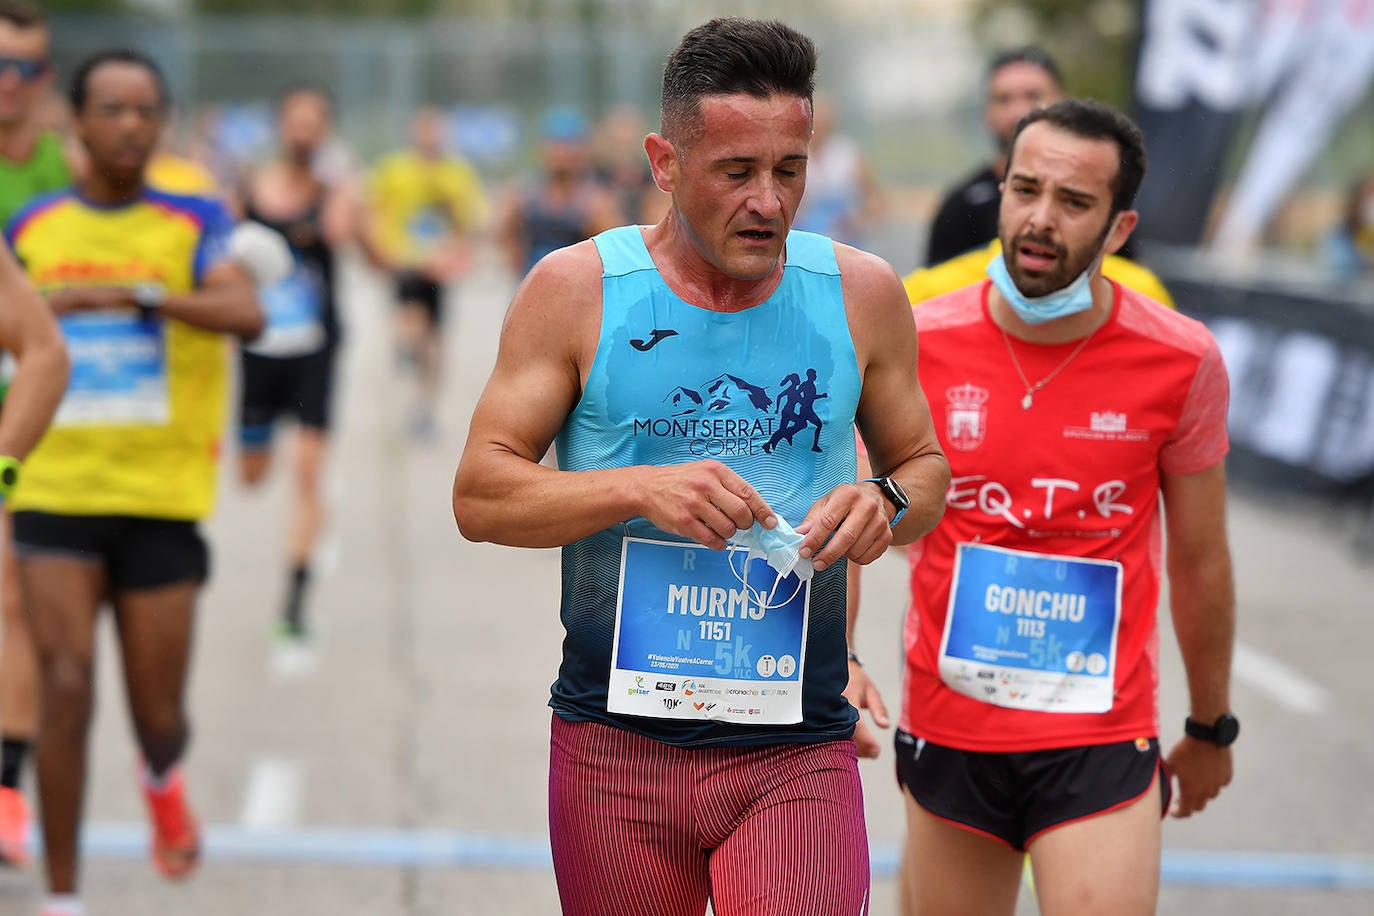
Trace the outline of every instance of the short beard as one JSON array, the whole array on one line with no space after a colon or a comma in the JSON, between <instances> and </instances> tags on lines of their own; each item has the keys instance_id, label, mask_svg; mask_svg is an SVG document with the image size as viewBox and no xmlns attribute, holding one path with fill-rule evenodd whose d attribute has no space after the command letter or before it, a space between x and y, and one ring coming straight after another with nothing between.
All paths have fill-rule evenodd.
<instances>
[{"instance_id":1,"label":"short beard","mask_svg":"<svg viewBox=\"0 0 1374 916\"><path fill-rule=\"evenodd\" d=\"M1116 214L1112 212L1100 234L1081 258L1071 261L1068 255L1073 254L1027 234L1012 240L1010 249L1004 249L1003 256L1013 280L1020 291L1029 298L1036 298L1056 292L1066 287L1093 264L1101 251L1113 224ZM1014 259L1015 249L1021 240L1032 241L1038 245L1055 248L1060 257L1059 262L1063 269L1052 276L1044 275L1031 279L1024 274Z\"/></svg>"}]
</instances>

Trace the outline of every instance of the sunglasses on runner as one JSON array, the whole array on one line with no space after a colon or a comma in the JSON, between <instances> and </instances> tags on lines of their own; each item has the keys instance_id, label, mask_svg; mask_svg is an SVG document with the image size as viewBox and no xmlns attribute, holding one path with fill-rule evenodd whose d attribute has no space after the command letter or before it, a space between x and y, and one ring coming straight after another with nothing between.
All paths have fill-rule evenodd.
<instances>
[{"instance_id":1,"label":"sunglasses on runner","mask_svg":"<svg viewBox=\"0 0 1374 916\"><path fill-rule=\"evenodd\" d=\"M48 61L41 59L6 57L0 57L0 76L12 68L16 70L22 82L31 82L42 76L48 70Z\"/></svg>"}]
</instances>

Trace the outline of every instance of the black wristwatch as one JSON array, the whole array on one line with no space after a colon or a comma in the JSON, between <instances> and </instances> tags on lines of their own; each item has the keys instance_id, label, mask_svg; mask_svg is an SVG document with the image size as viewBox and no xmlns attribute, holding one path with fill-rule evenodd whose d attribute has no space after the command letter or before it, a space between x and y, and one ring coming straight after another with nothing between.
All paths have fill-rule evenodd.
<instances>
[{"instance_id":1,"label":"black wristwatch","mask_svg":"<svg viewBox=\"0 0 1374 916\"><path fill-rule=\"evenodd\" d=\"M1227 747L1234 743L1238 736L1239 730L1239 720L1230 713L1224 713L1213 724L1209 725L1198 722L1190 717L1185 719L1185 732L1188 736L1214 744L1219 747Z\"/></svg>"},{"instance_id":2,"label":"black wristwatch","mask_svg":"<svg viewBox=\"0 0 1374 916\"><path fill-rule=\"evenodd\" d=\"M910 504L909 499L899 484L892 477L882 477L880 478L868 478L859 482L872 482L876 484L886 499L893 504L897 511L889 523L889 527L895 527L907 511Z\"/></svg>"}]
</instances>

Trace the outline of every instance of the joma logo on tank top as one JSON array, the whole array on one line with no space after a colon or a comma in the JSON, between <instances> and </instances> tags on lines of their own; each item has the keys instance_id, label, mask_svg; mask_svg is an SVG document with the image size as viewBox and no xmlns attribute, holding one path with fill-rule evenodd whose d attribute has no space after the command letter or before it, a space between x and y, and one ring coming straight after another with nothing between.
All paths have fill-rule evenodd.
<instances>
[{"instance_id":1,"label":"joma logo on tank top","mask_svg":"<svg viewBox=\"0 0 1374 916\"><path fill-rule=\"evenodd\" d=\"M821 436L825 423L818 410L818 403L830 395L817 389L817 369L810 368L787 374L774 385L760 385L732 373L723 373L697 386L677 385L663 397L664 416L634 420L633 436L682 439L692 457L730 457L773 453L781 449L805 449L822 453Z\"/></svg>"}]
</instances>

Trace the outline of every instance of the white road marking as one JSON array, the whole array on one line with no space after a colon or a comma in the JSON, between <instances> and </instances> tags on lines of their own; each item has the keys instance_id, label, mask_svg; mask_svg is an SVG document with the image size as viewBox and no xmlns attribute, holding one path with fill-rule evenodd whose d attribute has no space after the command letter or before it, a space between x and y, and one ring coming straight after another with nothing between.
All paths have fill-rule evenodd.
<instances>
[{"instance_id":1,"label":"white road marking","mask_svg":"<svg viewBox=\"0 0 1374 916\"><path fill-rule=\"evenodd\" d=\"M1280 705L1297 712L1309 715L1317 715L1325 712L1329 702L1329 693L1324 687L1276 659L1238 642L1233 655L1233 673L1236 679L1263 693Z\"/></svg>"},{"instance_id":2,"label":"white road marking","mask_svg":"<svg viewBox=\"0 0 1374 916\"><path fill-rule=\"evenodd\" d=\"M283 639L275 641L270 651L270 668L275 678L282 681L297 680L314 674L318 667L318 653L313 641L319 638L317 625L315 634L305 641Z\"/></svg>"},{"instance_id":3,"label":"white road marking","mask_svg":"<svg viewBox=\"0 0 1374 916\"><path fill-rule=\"evenodd\" d=\"M303 785L304 781L301 767L298 763L282 757L260 756L253 761L245 794L240 822L242 827L249 830L278 830L297 826L300 821Z\"/></svg>"}]
</instances>

